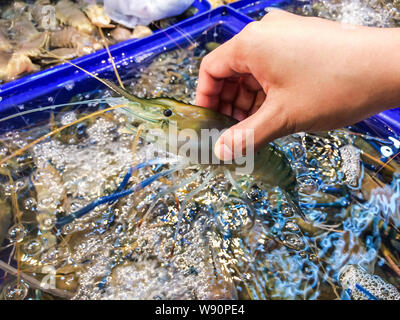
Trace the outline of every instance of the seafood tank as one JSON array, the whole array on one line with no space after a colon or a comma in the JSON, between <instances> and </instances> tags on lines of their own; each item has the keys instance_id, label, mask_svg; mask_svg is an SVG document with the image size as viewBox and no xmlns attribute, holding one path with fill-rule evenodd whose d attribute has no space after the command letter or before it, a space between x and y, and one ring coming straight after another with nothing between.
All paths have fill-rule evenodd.
<instances>
[{"instance_id":1,"label":"seafood tank","mask_svg":"<svg viewBox=\"0 0 400 320\"><path fill-rule=\"evenodd\" d=\"M26 104L17 105L11 112L1 114L0 159L0 235L1 299L24 299L374 299L400 299L400 169L397 157L400 147L399 137L374 135L372 129L361 125L327 132L299 133L276 140L270 150L285 157L270 157L262 169L272 182L267 184L255 175L235 175L229 168L186 164L179 155L167 154L159 150L142 133L146 128L138 121L132 121L114 91L101 84L88 92L72 81L61 90L32 101L36 112ZM205 55L234 34L218 23L196 36L185 35L185 42L155 55L149 54L118 68L124 88L143 99L170 96L187 103L193 103L200 62ZM68 103L55 104L59 96L71 93ZM296 192L288 192L283 186L291 185L296 180ZM282 168L290 168L288 176L281 176ZM111 79L112 68L101 76Z\"/></svg>"}]
</instances>

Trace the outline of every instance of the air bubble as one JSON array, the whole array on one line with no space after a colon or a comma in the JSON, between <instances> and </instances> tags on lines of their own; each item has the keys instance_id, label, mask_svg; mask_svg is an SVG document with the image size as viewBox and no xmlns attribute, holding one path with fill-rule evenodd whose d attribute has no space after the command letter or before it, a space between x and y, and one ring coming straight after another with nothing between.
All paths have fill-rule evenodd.
<instances>
[{"instance_id":1,"label":"air bubble","mask_svg":"<svg viewBox=\"0 0 400 320\"><path fill-rule=\"evenodd\" d=\"M37 203L35 198L31 197L26 199L25 198L24 205L24 209L28 211L35 211L36 209L36 205Z\"/></svg>"},{"instance_id":2,"label":"air bubble","mask_svg":"<svg viewBox=\"0 0 400 320\"><path fill-rule=\"evenodd\" d=\"M295 213L295 209L290 206L286 205L281 209L281 214L285 217L292 217Z\"/></svg>"},{"instance_id":3,"label":"air bubble","mask_svg":"<svg viewBox=\"0 0 400 320\"><path fill-rule=\"evenodd\" d=\"M296 223L292 221L288 221L288 223L287 221L284 227L284 230L291 231L291 232L295 232L299 231L299 227Z\"/></svg>"},{"instance_id":4,"label":"air bubble","mask_svg":"<svg viewBox=\"0 0 400 320\"><path fill-rule=\"evenodd\" d=\"M68 112L64 114L63 115L61 118L61 123L62 125L66 125L73 122L77 120L76 113L74 112Z\"/></svg>"},{"instance_id":5,"label":"air bubble","mask_svg":"<svg viewBox=\"0 0 400 320\"><path fill-rule=\"evenodd\" d=\"M305 245L303 241L300 236L290 233L286 233L288 234L285 234L283 242L285 246L295 250L301 250L305 248Z\"/></svg>"},{"instance_id":6,"label":"air bubble","mask_svg":"<svg viewBox=\"0 0 400 320\"><path fill-rule=\"evenodd\" d=\"M73 81L69 81L64 85L66 86L64 86L67 91L70 91L74 88L75 84Z\"/></svg>"},{"instance_id":7,"label":"air bubble","mask_svg":"<svg viewBox=\"0 0 400 320\"><path fill-rule=\"evenodd\" d=\"M311 178L304 177L300 177L299 179L298 177L299 192L303 193L304 194L311 195L315 193L319 190L319 186L317 181Z\"/></svg>"},{"instance_id":8,"label":"air bubble","mask_svg":"<svg viewBox=\"0 0 400 320\"><path fill-rule=\"evenodd\" d=\"M28 293L29 287L24 281L22 281L16 282L16 281L6 285L3 289L3 296L5 300L21 300L25 299Z\"/></svg>"},{"instance_id":9,"label":"air bubble","mask_svg":"<svg viewBox=\"0 0 400 320\"><path fill-rule=\"evenodd\" d=\"M46 231L52 229L54 226L55 228L56 221L56 217L52 214L48 212L42 212L37 215L37 220L39 225L39 229L42 230Z\"/></svg>"},{"instance_id":10,"label":"air bubble","mask_svg":"<svg viewBox=\"0 0 400 320\"><path fill-rule=\"evenodd\" d=\"M296 160L299 160L303 158L304 157L306 152L304 148L301 144L297 143L290 146L290 151L293 156Z\"/></svg>"},{"instance_id":11,"label":"air bubble","mask_svg":"<svg viewBox=\"0 0 400 320\"><path fill-rule=\"evenodd\" d=\"M390 147L386 146L382 146L381 148L381 152L384 157L389 157L393 155L393 151Z\"/></svg>"},{"instance_id":12,"label":"air bubble","mask_svg":"<svg viewBox=\"0 0 400 320\"><path fill-rule=\"evenodd\" d=\"M12 242L21 242L24 238L26 236L27 232L26 228L21 224L18 224L11 227L8 232L9 240Z\"/></svg>"},{"instance_id":13,"label":"air bubble","mask_svg":"<svg viewBox=\"0 0 400 320\"><path fill-rule=\"evenodd\" d=\"M42 250L43 246L43 244L40 240L36 239L32 239L23 244L23 251L28 255L34 255L38 253Z\"/></svg>"}]
</instances>

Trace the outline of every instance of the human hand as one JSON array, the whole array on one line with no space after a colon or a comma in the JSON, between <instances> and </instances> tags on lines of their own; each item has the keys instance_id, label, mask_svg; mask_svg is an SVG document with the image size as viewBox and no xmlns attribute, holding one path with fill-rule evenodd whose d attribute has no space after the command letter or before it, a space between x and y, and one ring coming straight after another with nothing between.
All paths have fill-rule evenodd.
<instances>
[{"instance_id":1,"label":"human hand","mask_svg":"<svg viewBox=\"0 0 400 320\"><path fill-rule=\"evenodd\" d=\"M224 161L233 158L233 152L228 146L234 146L235 155L238 148L245 152L245 143L235 144L233 130L254 129L254 144L256 149L276 138L297 132L328 130L338 128L355 123L383 110L400 106L400 30L352 26L317 18L302 17L279 10L274 10L266 15L261 21L251 23L240 33L213 51L202 60L195 104L220 111L241 121L225 132L219 139L215 148L216 155Z\"/></svg>"}]
</instances>

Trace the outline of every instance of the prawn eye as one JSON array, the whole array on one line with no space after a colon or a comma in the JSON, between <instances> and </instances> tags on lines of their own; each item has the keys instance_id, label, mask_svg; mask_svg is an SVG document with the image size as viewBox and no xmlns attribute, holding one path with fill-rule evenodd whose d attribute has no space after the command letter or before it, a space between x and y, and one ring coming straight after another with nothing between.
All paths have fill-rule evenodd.
<instances>
[{"instance_id":1,"label":"prawn eye","mask_svg":"<svg viewBox=\"0 0 400 320\"><path fill-rule=\"evenodd\" d=\"M170 117L172 115L172 111L169 109L165 109L163 113L165 115L163 116Z\"/></svg>"}]
</instances>

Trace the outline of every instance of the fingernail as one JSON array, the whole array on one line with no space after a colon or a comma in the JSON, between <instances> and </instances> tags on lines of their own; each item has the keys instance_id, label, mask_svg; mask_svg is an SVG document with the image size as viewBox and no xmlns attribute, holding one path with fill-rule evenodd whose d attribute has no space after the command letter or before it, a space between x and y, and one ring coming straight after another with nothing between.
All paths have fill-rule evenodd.
<instances>
[{"instance_id":1,"label":"fingernail","mask_svg":"<svg viewBox=\"0 0 400 320\"><path fill-rule=\"evenodd\" d=\"M215 146L214 152L218 159L225 161L232 160L233 156L232 152L225 144L217 142Z\"/></svg>"}]
</instances>

